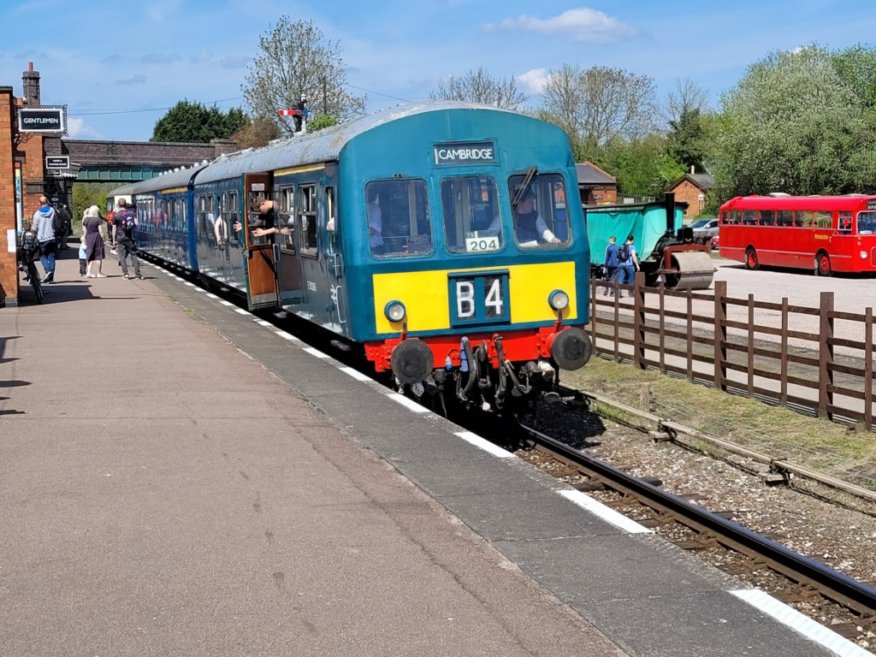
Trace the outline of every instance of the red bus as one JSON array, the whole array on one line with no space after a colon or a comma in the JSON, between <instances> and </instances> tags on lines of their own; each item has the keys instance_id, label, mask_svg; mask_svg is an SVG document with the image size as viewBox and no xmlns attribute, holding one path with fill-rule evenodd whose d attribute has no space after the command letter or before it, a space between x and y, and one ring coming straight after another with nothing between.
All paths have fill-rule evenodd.
<instances>
[{"instance_id":1,"label":"red bus","mask_svg":"<svg viewBox=\"0 0 876 657\"><path fill-rule=\"evenodd\" d=\"M828 276L833 272L876 272L876 196L858 195L836 196L793 196L777 195L735 197L720 207L719 247L721 256L743 262L749 270L764 265L814 270L817 275Z\"/></svg>"}]
</instances>

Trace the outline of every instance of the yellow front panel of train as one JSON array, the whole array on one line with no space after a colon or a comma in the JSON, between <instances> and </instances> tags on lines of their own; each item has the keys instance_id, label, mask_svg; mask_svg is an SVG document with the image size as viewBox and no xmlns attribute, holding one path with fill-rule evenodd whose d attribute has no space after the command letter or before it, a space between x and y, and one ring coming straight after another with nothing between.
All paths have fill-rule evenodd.
<instances>
[{"instance_id":1,"label":"yellow front panel of train","mask_svg":"<svg viewBox=\"0 0 876 657\"><path fill-rule=\"evenodd\" d=\"M549 294L558 288L569 295L570 305L563 313L564 320L577 319L575 272L575 261L542 264L516 265L505 267L438 270L373 275L374 307L377 333L398 333L400 326L391 324L384 314L385 305L391 301L401 301L407 309L408 332L445 330L451 327L449 275L467 272L508 272L508 289L506 301L510 304L510 320L507 324L512 325L555 321L557 316L548 303Z\"/></svg>"}]
</instances>

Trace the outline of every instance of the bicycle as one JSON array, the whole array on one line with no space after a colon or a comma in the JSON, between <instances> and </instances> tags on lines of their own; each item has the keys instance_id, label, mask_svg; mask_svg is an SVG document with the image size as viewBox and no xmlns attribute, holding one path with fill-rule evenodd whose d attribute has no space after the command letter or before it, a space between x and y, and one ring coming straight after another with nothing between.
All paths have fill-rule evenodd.
<instances>
[{"instance_id":1,"label":"bicycle","mask_svg":"<svg viewBox=\"0 0 876 657\"><path fill-rule=\"evenodd\" d=\"M31 282L38 305L42 303L44 298L44 294L40 277L34 262L34 253L33 249L29 248L24 244L20 244L17 250L18 258L18 270L25 273L24 282Z\"/></svg>"}]
</instances>

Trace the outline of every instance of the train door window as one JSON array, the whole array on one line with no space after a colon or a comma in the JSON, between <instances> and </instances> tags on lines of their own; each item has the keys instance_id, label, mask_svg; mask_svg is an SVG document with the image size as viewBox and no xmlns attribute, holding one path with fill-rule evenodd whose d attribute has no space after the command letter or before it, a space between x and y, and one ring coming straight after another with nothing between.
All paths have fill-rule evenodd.
<instances>
[{"instance_id":1,"label":"train door window","mask_svg":"<svg viewBox=\"0 0 876 657\"><path fill-rule=\"evenodd\" d=\"M366 228L372 255L382 257L405 257L415 255L427 255L432 252L431 219L426 185L423 179L395 179L368 182L364 191L367 202L365 216L367 220Z\"/></svg>"},{"instance_id":2,"label":"train door window","mask_svg":"<svg viewBox=\"0 0 876 657\"><path fill-rule=\"evenodd\" d=\"M502 223L496 182L492 177L480 176L446 178L441 181L441 196L444 226L445 244L448 251L459 253L474 253L499 250L503 245Z\"/></svg>"},{"instance_id":3,"label":"train door window","mask_svg":"<svg viewBox=\"0 0 876 657\"><path fill-rule=\"evenodd\" d=\"M317 255L317 236L316 225L317 216L316 207L317 209L316 188L314 185L301 185L298 191L298 225L301 237L301 253L304 255L313 256Z\"/></svg>"},{"instance_id":4,"label":"train door window","mask_svg":"<svg viewBox=\"0 0 876 657\"><path fill-rule=\"evenodd\" d=\"M326 248L326 253L333 253L335 249L335 243L338 228L337 223L335 197L335 191L334 187L326 187L325 191L326 199L326 229L328 237Z\"/></svg>"},{"instance_id":5,"label":"train door window","mask_svg":"<svg viewBox=\"0 0 876 657\"><path fill-rule=\"evenodd\" d=\"M565 193L562 177L558 174L528 174L509 177L509 192L512 208L512 217L515 237L519 246L523 248L546 248L569 243L570 237L567 227L559 225L559 218L565 219ZM557 193L557 188L562 188L562 194Z\"/></svg>"},{"instance_id":6,"label":"train door window","mask_svg":"<svg viewBox=\"0 0 876 657\"><path fill-rule=\"evenodd\" d=\"M277 236L277 241L282 251L295 254L295 202L294 187L289 186L274 191L275 216L276 226L281 231Z\"/></svg>"}]
</instances>

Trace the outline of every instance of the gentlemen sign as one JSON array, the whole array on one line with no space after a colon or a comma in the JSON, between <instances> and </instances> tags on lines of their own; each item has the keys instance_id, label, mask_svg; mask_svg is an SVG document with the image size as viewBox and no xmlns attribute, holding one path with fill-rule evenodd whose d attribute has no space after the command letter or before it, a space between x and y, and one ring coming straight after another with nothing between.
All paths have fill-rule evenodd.
<instances>
[{"instance_id":1,"label":"gentlemen sign","mask_svg":"<svg viewBox=\"0 0 876 657\"><path fill-rule=\"evenodd\" d=\"M45 167L48 169L68 169L70 165L69 156L46 156L45 161Z\"/></svg>"},{"instance_id":2,"label":"gentlemen sign","mask_svg":"<svg viewBox=\"0 0 876 657\"><path fill-rule=\"evenodd\" d=\"M22 108L18 109L19 123L19 132L28 133L66 134L66 108L62 106L43 106L32 108Z\"/></svg>"},{"instance_id":3,"label":"gentlemen sign","mask_svg":"<svg viewBox=\"0 0 876 657\"><path fill-rule=\"evenodd\" d=\"M492 163L496 163L495 148L492 142L458 142L454 143L438 144L434 148L435 165L458 165Z\"/></svg>"}]
</instances>

